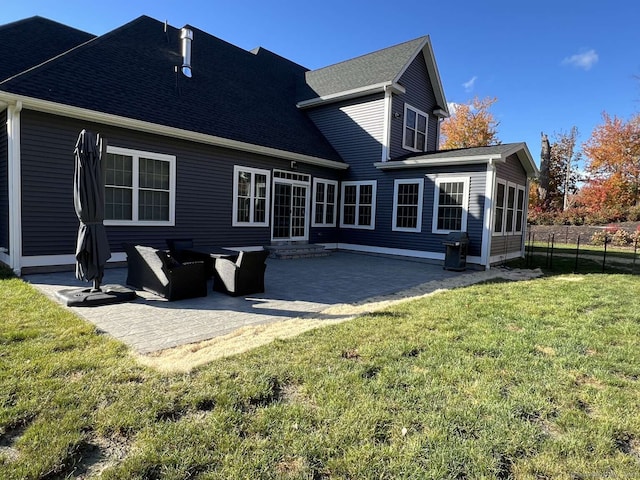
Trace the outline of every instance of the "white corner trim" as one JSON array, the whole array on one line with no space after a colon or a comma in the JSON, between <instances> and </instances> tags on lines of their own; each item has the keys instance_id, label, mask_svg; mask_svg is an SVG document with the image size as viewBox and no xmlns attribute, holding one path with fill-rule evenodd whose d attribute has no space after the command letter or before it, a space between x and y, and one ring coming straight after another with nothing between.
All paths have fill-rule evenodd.
<instances>
[{"instance_id":1,"label":"white corner trim","mask_svg":"<svg viewBox=\"0 0 640 480\"><path fill-rule=\"evenodd\" d=\"M9 213L9 259L8 264L17 276L21 274L22 232L21 176L21 130L20 115L23 105L21 101L18 101L13 104L9 104L7 111L8 189Z\"/></svg>"},{"instance_id":2,"label":"white corner trim","mask_svg":"<svg viewBox=\"0 0 640 480\"><path fill-rule=\"evenodd\" d=\"M383 125L381 162L386 162L390 160L391 127L392 121L392 106L393 92L391 88L385 88L384 109L384 120Z\"/></svg>"},{"instance_id":3,"label":"white corner trim","mask_svg":"<svg viewBox=\"0 0 640 480\"><path fill-rule=\"evenodd\" d=\"M494 202L496 175L496 170L495 163L490 161L487 166L485 187L484 216L484 221L481 248L481 261L483 265L489 264L488 259L490 255L492 239L494 210L493 206Z\"/></svg>"}]
</instances>

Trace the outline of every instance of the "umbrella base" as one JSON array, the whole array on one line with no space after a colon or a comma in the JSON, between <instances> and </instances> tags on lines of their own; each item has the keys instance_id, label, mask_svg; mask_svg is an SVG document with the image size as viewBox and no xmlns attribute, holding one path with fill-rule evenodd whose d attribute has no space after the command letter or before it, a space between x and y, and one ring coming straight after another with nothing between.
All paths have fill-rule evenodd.
<instances>
[{"instance_id":1,"label":"umbrella base","mask_svg":"<svg viewBox=\"0 0 640 480\"><path fill-rule=\"evenodd\" d=\"M91 288L73 289L67 289L56 292L57 298L63 303L68 306L97 306L127 302L135 299L136 295L135 291L120 285L114 284L102 286L100 291L95 291Z\"/></svg>"}]
</instances>

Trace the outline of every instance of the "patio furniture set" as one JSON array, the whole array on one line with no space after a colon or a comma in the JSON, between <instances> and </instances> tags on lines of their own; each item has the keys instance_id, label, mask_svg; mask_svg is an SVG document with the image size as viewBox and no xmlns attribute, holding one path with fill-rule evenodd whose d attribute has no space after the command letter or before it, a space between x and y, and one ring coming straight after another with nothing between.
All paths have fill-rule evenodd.
<instances>
[{"instance_id":1,"label":"patio furniture set","mask_svg":"<svg viewBox=\"0 0 640 480\"><path fill-rule=\"evenodd\" d=\"M265 250L253 251L234 251L215 246L201 246L195 247L191 239L167 239L168 250L141 245L125 244L125 249L127 256L127 285L156 294L170 301L204 296L208 294L207 281L213 277L213 290L234 296L245 295L264 292L264 278L266 267L265 262L269 252Z\"/></svg>"}]
</instances>

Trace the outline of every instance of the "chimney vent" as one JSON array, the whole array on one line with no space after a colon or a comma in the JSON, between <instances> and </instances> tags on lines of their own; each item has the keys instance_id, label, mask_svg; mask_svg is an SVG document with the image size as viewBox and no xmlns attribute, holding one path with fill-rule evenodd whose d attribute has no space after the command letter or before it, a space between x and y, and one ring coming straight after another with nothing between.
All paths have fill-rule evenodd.
<instances>
[{"instance_id":1,"label":"chimney vent","mask_svg":"<svg viewBox=\"0 0 640 480\"><path fill-rule=\"evenodd\" d=\"M187 27L181 28L182 52L183 62L181 70L186 77L190 78L192 77L191 60L191 43L193 39L193 31Z\"/></svg>"}]
</instances>

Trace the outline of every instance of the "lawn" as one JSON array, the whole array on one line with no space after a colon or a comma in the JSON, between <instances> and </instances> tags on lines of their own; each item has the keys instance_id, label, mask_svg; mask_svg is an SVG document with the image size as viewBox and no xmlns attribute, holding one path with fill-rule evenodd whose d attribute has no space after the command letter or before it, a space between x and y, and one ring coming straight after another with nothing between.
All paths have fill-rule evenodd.
<instances>
[{"instance_id":1,"label":"lawn","mask_svg":"<svg viewBox=\"0 0 640 480\"><path fill-rule=\"evenodd\" d=\"M640 479L640 281L631 275L558 275L526 282L481 284L410 301L338 325L316 330L229 358L218 360L187 374L162 374L138 365L123 345L98 333L91 326L36 292L34 288L5 273L0 289L0 478L81 478L101 474L105 479L156 478L253 479L395 479L399 478L516 479Z\"/></svg>"}]
</instances>

